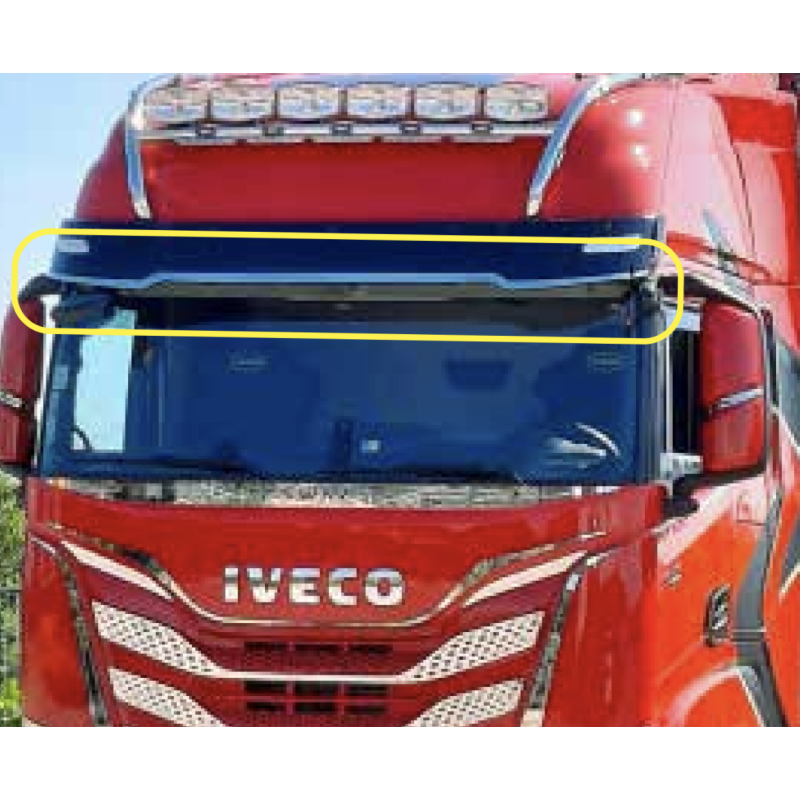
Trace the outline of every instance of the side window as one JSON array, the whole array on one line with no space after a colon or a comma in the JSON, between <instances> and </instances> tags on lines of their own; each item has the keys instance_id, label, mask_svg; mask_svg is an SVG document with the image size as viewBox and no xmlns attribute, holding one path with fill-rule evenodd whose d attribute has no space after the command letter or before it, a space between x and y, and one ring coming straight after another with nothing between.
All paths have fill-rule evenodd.
<instances>
[{"instance_id":1,"label":"side window","mask_svg":"<svg viewBox=\"0 0 800 800\"><path fill-rule=\"evenodd\" d=\"M118 452L124 450L124 444L128 399L128 389L133 341L133 336L92 336L82 339L80 354L80 370L77 377L72 435L72 449L79 451ZM119 311L107 326L126 329L135 326L134 312Z\"/></svg>"},{"instance_id":2,"label":"side window","mask_svg":"<svg viewBox=\"0 0 800 800\"><path fill-rule=\"evenodd\" d=\"M784 343L780 342L778 348L777 368L779 405L782 414L796 441L800 444L800 357L795 353Z\"/></svg>"}]
</instances>

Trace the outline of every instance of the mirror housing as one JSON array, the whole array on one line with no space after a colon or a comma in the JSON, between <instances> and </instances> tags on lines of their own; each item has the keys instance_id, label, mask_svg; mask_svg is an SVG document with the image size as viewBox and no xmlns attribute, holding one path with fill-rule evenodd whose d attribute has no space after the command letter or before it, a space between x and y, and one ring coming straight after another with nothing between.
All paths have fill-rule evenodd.
<instances>
[{"instance_id":1,"label":"mirror housing","mask_svg":"<svg viewBox=\"0 0 800 800\"><path fill-rule=\"evenodd\" d=\"M706 303L703 312L700 340L701 405L703 416L701 428L701 449L705 474L715 478L724 477L735 478L764 469L766 456L767 410L765 350L761 323L757 316L743 308L712 299Z\"/></svg>"},{"instance_id":2,"label":"mirror housing","mask_svg":"<svg viewBox=\"0 0 800 800\"><path fill-rule=\"evenodd\" d=\"M9 467L12 471L27 471L32 463L36 434L35 405L40 395L44 352L44 336L23 323L11 306L7 312L0 342L0 467ZM43 325L45 313L42 301L37 298L19 303L25 316L37 325Z\"/></svg>"}]
</instances>

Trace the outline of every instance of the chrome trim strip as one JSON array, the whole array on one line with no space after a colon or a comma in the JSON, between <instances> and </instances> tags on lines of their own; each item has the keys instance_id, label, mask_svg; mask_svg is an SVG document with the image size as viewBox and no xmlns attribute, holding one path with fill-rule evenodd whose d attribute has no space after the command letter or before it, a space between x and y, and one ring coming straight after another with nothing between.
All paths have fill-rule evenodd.
<instances>
[{"instance_id":1,"label":"chrome trim strip","mask_svg":"<svg viewBox=\"0 0 800 800\"><path fill-rule=\"evenodd\" d=\"M573 597L580 585L586 571L607 557L607 552L593 557L582 563L570 575L562 591L561 598L554 614L549 635L536 671L523 721L526 726L542 726L544 722L555 668L561 645L563 630Z\"/></svg>"},{"instance_id":2,"label":"chrome trim strip","mask_svg":"<svg viewBox=\"0 0 800 800\"><path fill-rule=\"evenodd\" d=\"M207 122L184 128L141 129L139 141L169 141L183 145L294 144L308 141L324 143L369 143L376 139L389 139L397 143L415 143L441 139L447 137L457 137L469 141L474 137L483 141L501 143L524 137L543 138L551 136L556 128L556 122L524 123L510 123L479 121L475 123L370 123L347 121L328 123L300 123L276 121L260 125L248 124L240 126Z\"/></svg>"},{"instance_id":3,"label":"chrome trim strip","mask_svg":"<svg viewBox=\"0 0 800 800\"><path fill-rule=\"evenodd\" d=\"M199 616L207 620L221 624L292 628L403 628L417 626L432 619L454 604L458 599L487 577L492 572L522 560L532 559L585 543L587 534L581 534L576 537L555 543L550 543L485 559L474 565L469 571L436 605L414 617L395 621L332 621L320 622L295 619L265 619L227 616L208 611L189 597L166 570L161 567L153 558L145 554L140 554L141 567L171 595L178 599ZM124 558L126 554L120 547L98 540L81 537L90 544Z\"/></svg>"},{"instance_id":4,"label":"chrome trim strip","mask_svg":"<svg viewBox=\"0 0 800 800\"><path fill-rule=\"evenodd\" d=\"M66 283L113 289L121 291L142 292L164 285L239 285L243 286L274 285L286 287L370 286L393 287L407 291L410 286L472 286L483 289L487 286L504 291L514 291L528 289L543 290L625 282L629 283L637 277L629 272L624 272L591 276L572 276L556 279L509 280L500 275L491 273L310 273L306 274L290 273L173 273L159 272L137 280L120 280L78 276L59 276L59 280Z\"/></svg>"},{"instance_id":5,"label":"chrome trim strip","mask_svg":"<svg viewBox=\"0 0 800 800\"><path fill-rule=\"evenodd\" d=\"M720 399L713 404L709 411L712 414L731 409L736 408L754 400L764 396L764 391L763 387L756 387L751 389L741 391L727 396Z\"/></svg>"},{"instance_id":6,"label":"chrome trim strip","mask_svg":"<svg viewBox=\"0 0 800 800\"><path fill-rule=\"evenodd\" d=\"M779 597L781 601L797 579L800 578L800 562L798 562L787 577L780 588Z\"/></svg>"},{"instance_id":7,"label":"chrome trim strip","mask_svg":"<svg viewBox=\"0 0 800 800\"><path fill-rule=\"evenodd\" d=\"M576 563L586 556L585 552L580 551L526 570L508 575L484 586L474 594L464 603L464 608L487 599L564 573L571 569Z\"/></svg>"},{"instance_id":8,"label":"chrome trim strip","mask_svg":"<svg viewBox=\"0 0 800 800\"><path fill-rule=\"evenodd\" d=\"M135 585L166 600L171 601L172 597L156 582L142 573L103 556L95 552L86 549L62 539L61 544L81 563L122 581Z\"/></svg>"},{"instance_id":9,"label":"chrome trim strip","mask_svg":"<svg viewBox=\"0 0 800 800\"><path fill-rule=\"evenodd\" d=\"M736 672L752 712L760 727L767 727L760 710L755 698L751 687L748 683L745 673L741 667L737 667L732 670Z\"/></svg>"},{"instance_id":10,"label":"chrome trim strip","mask_svg":"<svg viewBox=\"0 0 800 800\"><path fill-rule=\"evenodd\" d=\"M103 640L182 673L215 680L310 683L337 683L367 685L414 685L445 679L504 660L535 648L544 614L538 611L462 632L451 638L415 665L398 674L334 674L246 671L232 670L219 666L190 643L181 633L162 623L95 601L92 605L99 634ZM148 644L137 646L135 640L137 636ZM159 658L159 647L167 654Z\"/></svg>"},{"instance_id":11,"label":"chrome trim strip","mask_svg":"<svg viewBox=\"0 0 800 800\"><path fill-rule=\"evenodd\" d=\"M589 82L584 89L580 90L567 107L558 122L557 128L549 140L530 185L527 208L527 216L534 217L539 213L549 183L562 162L568 144L573 131L586 112L595 102L619 89L639 82L677 77L678 73L618 73L598 77Z\"/></svg>"},{"instance_id":12,"label":"chrome trim strip","mask_svg":"<svg viewBox=\"0 0 800 800\"><path fill-rule=\"evenodd\" d=\"M205 609L188 597L168 574L162 571L158 578L165 587L200 616L214 622L233 625L255 625L277 627L319 627L340 628L404 628L420 625L432 619L454 604L458 598L466 593L489 573L516 561L542 555L555 549L555 545L549 544L523 551L484 560L475 565L465 577L448 592L443 599L431 609L411 618L395 621L360 622L356 621L306 622L301 620L241 618L216 614ZM563 542L561 546L568 546L569 542Z\"/></svg>"},{"instance_id":13,"label":"chrome trim strip","mask_svg":"<svg viewBox=\"0 0 800 800\"><path fill-rule=\"evenodd\" d=\"M205 479L201 480L125 481L114 479L69 478L71 479L44 479L60 489L102 500L202 507L289 508L388 508L412 510L489 509L528 507L552 501L610 494L617 487L594 487L498 484L328 483Z\"/></svg>"},{"instance_id":14,"label":"chrome trim strip","mask_svg":"<svg viewBox=\"0 0 800 800\"><path fill-rule=\"evenodd\" d=\"M140 144L146 125L144 115L143 100L148 93L156 89L167 87L177 81L177 75L157 77L142 84L133 92L124 121L124 145L127 179L130 198L136 216L141 219L152 219L152 214L148 197Z\"/></svg>"},{"instance_id":15,"label":"chrome trim strip","mask_svg":"<svg viewBox=\"0 0 800 800\"><path fill-rule=\"evenodd\" d=\"M91 646L87 626L81 608L81 602L74 574L67 560L54 547L35 536L31 536L30 540L32 544L41 548L55 559L65 585L68 595L82 677L91 718L96 726L105 726L109 724L109 716L103 699L101 685Z\"/></svg>"}]
</instances>

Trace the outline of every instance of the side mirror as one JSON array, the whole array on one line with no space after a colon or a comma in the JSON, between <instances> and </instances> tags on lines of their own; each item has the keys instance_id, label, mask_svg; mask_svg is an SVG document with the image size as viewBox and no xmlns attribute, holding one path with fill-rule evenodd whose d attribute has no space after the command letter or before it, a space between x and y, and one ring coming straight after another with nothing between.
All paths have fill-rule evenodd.
<instances>
[{"instance_id":1,"label":"side mirror","mask_svg":"<svg viewBox=\"0 0 800 800\"><path fill-rule=\"evenodd\" d=\"M4 466L20 471L27 471L31 466L36 435L35 405L40 395L44 348L44 336L23 324L12 306L7 312L0 343L0 469ZM22 312L35 324L44 325L44 305L40 299L32 299L21 303Z\"/></svg>"},{"instance_id":2,"label":"side mirror","mask_svg":"<svg viewBox=\"0 0 800 800\"><path fill-rule=\"evenodd\" d=\"M711 476L742 475L762 467L765 459L767 419L764 342L759 318L744 309L717 301L709 301L704 308L700 339L701 401L704 417L701 428L701 448L705 473Z\"/></svg>"}]
</instances>

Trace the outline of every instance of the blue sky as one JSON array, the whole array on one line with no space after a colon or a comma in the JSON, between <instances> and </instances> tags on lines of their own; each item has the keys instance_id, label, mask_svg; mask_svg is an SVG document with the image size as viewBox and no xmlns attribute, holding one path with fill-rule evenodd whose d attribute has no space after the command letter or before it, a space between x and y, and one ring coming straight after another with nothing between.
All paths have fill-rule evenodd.
<instances>
[{"instance_id":1,"label":"blue sky","mask_svg":"<svg viewBox=\"0 0 800 800\"><path fill-rule=\"evenodd\" d=\"M125 108L131 90L151 75L142 73L85 74L0 74L0 233L0 251L3 255L3 272L0 281L0 303L5 310L10 298L11 259L16 248L27 235L41 228L57 226L65 218L71 216L83 176L102 150L115 119ZM46 236L27 247L21 263L21 284L30 276L48 270L53 239Z\"/></svg>"}]
</instances>

